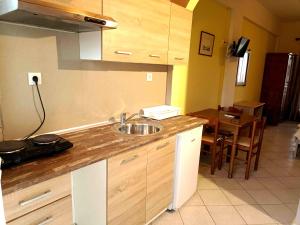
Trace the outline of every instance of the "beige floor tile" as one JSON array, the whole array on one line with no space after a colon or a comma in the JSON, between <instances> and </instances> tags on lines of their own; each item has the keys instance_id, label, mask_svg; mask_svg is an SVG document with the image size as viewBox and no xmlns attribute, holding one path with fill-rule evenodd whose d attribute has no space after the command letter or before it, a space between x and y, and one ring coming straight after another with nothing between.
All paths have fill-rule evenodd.
<instances>
[{"instance_id":1,"label":"beige floor tile","mask_svg":"<svg viewBox=\"0 0 300 225\"><path fill-rule=\"evenodd\" d=\"M200 196L203 201L205 205L231 205L230 201L229 201L221 190L200 190L198 191L200 195Z\"/></svg>"},{"instance_id":2,"label":"beige floor tile","mask_svg":"<svg viewBox=\"0 0 300 225\"><path fill-rule=\"evenodd\" d=\"M253 178L253 177L248 180L242 179L237 179L237 180L240 184L245 190L262 190L267 188L265 187L261 184L261 183L256 180L256 178Z\"/></svg>"},{"instance_id":3,"label":"beige floor tile","mask_svg":"<svg viewBox=\"0 0 300 225\"><path fill-rule=\"evenodd\" d=\"M245 222L233 206L207 206L207 208L216 225L239 225L246 224Z\"/></svg>"},{"instance_id":4,"label":"beige floor tile","mask_svg":"<svg viewBox=\"0 0 300 225\"><path fill-rule=\"evenodd\" d=\"M198 180L198 190L214 190L219 189L218 185L214 182L213 178L209 178L203 177L205 178L201 177L203 178L200 177Z\"/></svg>"},{"instance_id":5,"label":"beige floor tile","mask_svg":"<svg viewBox=\"0 0 300 225\"><path fill-rule=\"evenodd\" d=\"M183 225L183 223L180 216L179 211L177 211L172 213L166 212L164 213L154 221L153 221L151 225Z\"/></svg>"},{"instance_id":6,"label":"beige floor tile","mask_svg":"<svg viewBox=\"0 0 300 225\"><path fill-rule=\"evenodd\" d=\"M276 179L278 178L268 177L264 177L266 178L256 178L257 180L258 181L264 186L268 189L272 190L273 189L283 189L287 187L283 186L285 185Z\"/></svg>"},{"instance_id":7,"label":"beige floor tile","mask_svg":"<svg viewBox=\"0 0 300 225\"><path fill-rule=\"evenodd\" d=\"M217 184L220 189L231 190L243 189L241 185L235 180L234 179L222 178L214 178L214 182Z\"/></svg>"},{"instance_id":8,"label":"beige floor tile","mask_svg":"<svg viewBox=\"0 0 300 225\"><path fill-rule=\"evenodd\" d=\"M248 190L247 192L253 197L258 204L281 204L282 202L273 194L270 191L266 190Z\"/></svg>"},{"instance_id":9,"label":"beige floor tile","mask_svg":"<svg viewBox=\"0 0 300 225\"><path fill-rule=\"evenodd\" d=\"M284 184L287 188L300 188L300 178L298 177L281 177L277 179Z\"/></svg>"},{"instance_id":10,"label":"beige floor tile","mask_svg":"<svg viewBox=\"0 0 300 225\"><path fill-rule=\"evenodd\" d=\"M264 168L258 168L258 170L256 171L252 171L250 176L257 178L262 177L271 177L271 174Z\"/></svg>"},{"instance_id":11,"label":"beige floor tile","mask_svg":"<svg viewBox=\"0 0 300 225\"><path fill-rule=\"evenodd\" d=\"M283 205L262 205L262 206L267 213L274 219L278 222L281 223L290 223L294 220L295 216L293 212L286 206L282 204Z\"/></svg>"},{"instance_id":12,"label":"beige floor tile","mask_svg":"<svg viewBox=\"0 0 300 225\"><path fill-rule=\"evenodd\" d=\"M225 190L227 191L223 191L223 192L227 198L231 203L233 205L242 205L253 204L257 204L255 200L244 190Z\"/></svg>"},{"instance_id":13,"label":"beige floor tile","mask_svg":"<svg viewBox=\"0 0 300 225\"><path fill-rule=\"evenodd\" d=\"M263 208L258 205L242 205L238 206L234 206L242 217L246 222L248 224L268 224L276 223L276 220L272 219L264 210Z\"/></svg>"},{"instance_id":14,"label":"beige floor tile","mask_svg":"<svg viewBox=\"0 0 300 225\"><path fill-rule=\"evenodd\" d=\"M197 191L185 204L185 206L189 206L200 205L204 205L204 204L201 198L200 197L199 193Z\"/></svg>"},{"instance_id":15,"label":"beige floor tile","mask_svg":"<svg viewBox=\"0 0 300 225\"><path fill-rule=\"evenodd\" d=\"M285 204L288 208L292 210L292 211L296 216L298 208L298 202L297 204L293 203L292 204L290 203L286 204Z\"/></svg>"},{"instance_id":16,"label":"beige floor tile","mask_svg":"<svg viewBox=\"0 0 300 225\"><path fill-rule=\"evenodd\" d=\"M207 210L205 206L187 206L189 207L184 207L180 209L180 211L181 217L184 223L184 225L215 225L215 224Z\"/></svg>"},{"instance_id":17,"label":"beige floor tile","mask_svg":"<svg viewBox=\"0 0 300 225\"><path fill-rule=\"evenodd\" d=\"M289 190L291 189L274 189L270 191L282 202L285 203L297 203L299 202L298 195L297 195L294 193Z\"/></svg>"}]
</instances>

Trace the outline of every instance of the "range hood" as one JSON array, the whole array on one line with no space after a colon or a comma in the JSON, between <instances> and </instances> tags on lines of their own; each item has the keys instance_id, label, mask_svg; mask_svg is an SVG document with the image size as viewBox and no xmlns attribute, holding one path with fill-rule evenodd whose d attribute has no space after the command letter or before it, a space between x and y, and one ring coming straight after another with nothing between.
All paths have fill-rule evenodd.
<instances>
[{"instance_id":1,"label":"range hood","mask_svg":"<svg viewBox=\"0 0 300 225\"><path fill-rule=\"evenodd\" d=\"M84 32L100 30L101 28L108 29L114 29L118 25L116 21L109 17L91 13L82 10L77 8L67 7L62 6L54 3L50 3L39 0L0 0L0 21L5 21L10 22L30 25L74 32Z\"/></svg>"}]
</instances>

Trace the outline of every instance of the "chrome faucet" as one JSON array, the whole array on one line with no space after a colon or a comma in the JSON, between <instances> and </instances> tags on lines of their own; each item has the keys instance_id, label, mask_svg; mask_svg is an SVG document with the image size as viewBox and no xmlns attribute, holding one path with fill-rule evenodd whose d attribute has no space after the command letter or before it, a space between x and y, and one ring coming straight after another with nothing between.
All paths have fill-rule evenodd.
<instances>
[{"instance_id":1,"label":"chrome faucet","mask_svg":"<svg viewBox=\"0 0 300 225\"><path fill-rule=\"evenodd\" d=\"M136 116L140 116L140 114L139 113L135 113L131 115L127 118L126 117L126 113L121 113L120 116L120 125L123 126L127 123L126 122Z\"/></svg>"}]
</instances>

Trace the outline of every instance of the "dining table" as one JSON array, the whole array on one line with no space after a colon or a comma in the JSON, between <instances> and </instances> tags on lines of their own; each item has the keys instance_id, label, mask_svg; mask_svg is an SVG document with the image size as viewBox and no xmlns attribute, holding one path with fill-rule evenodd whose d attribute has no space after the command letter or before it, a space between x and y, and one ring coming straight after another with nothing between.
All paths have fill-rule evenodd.
<instances>
[{"instance_id":1,"label":"dining table","mask_svg":"<svg viewBox=\"0 0 300 225\"><path fill-rule=\"evenodd\" d=\"M228 174L228 178L233 178L234 161L236 153L237 145L239 134L242 128L249 127L253 125L254 121L259 120L259 118L255 116L247 114L248 113L236 113L210 108L190 113L187 115L206 119L210 122L213 121L218 121L220 126L224 125L224 127L226 127L230 129L229 131L232 133L233 137L233 142L230 155L230 160Z\"/></svg>"}]
</instances>

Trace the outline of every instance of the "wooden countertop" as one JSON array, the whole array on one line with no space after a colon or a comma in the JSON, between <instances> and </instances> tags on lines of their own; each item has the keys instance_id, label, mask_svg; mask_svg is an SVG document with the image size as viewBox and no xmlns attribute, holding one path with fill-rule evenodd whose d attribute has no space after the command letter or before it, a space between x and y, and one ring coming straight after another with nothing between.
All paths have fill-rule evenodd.
<instances>
[{"instance_id":1,"label":"wooden countertop","mask_svg":"<svg viewBox=\"0 0 300 225\"><path fill-rule=\"evenodd\" d=\"M176 134L202 125L208 122L207 120L188 116L179 116L160 121L160 123L163 127L162 131L156 134L147 136L142 136L126 135L116 132L113 125L107 125L83 130L62 135L65 138L73 143L74 147L62 153L49 157L43 158L14 167L2 171L2 190L4 195L30 186L75 170L80 168L111 157L124 152L150 143L159 140L167 138Z\"/></svg>"}]
</instances>

